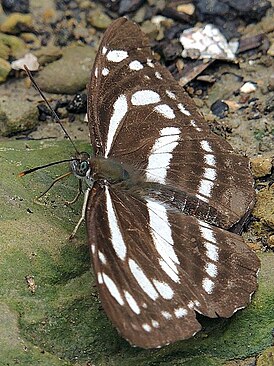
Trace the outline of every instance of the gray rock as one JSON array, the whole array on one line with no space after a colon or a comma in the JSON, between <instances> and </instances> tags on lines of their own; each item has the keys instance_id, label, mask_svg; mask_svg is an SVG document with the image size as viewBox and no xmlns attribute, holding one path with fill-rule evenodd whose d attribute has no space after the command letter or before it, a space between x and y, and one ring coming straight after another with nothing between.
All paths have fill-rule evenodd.
<instances>
[{"instance_id":1,"label":"gray rock","mask_svg":"<svg viewBox=\"0 0 274 366\"><path fill-rule=\"evenodd\" d=\"M84 89L90 77L90 72L95 56L95 50L88 46L70 46L63 51L63 57L60 59L46 66L39 74L36 80L41 89L46 92L55 93L73 94Z\"/></svg>"}]
</instances>

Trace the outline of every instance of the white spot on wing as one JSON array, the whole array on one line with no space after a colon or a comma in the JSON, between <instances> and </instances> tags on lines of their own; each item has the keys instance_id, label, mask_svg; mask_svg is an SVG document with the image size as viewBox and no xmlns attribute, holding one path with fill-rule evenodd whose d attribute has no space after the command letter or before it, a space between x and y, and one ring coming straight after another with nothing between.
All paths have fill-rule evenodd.
<instances>
[{"instance_id":1,"label":"white spot on wing","mask_svg":"<svg viewBox=\"0 0 274 366\"><path fill-rule=\"evenodd\" d=\"M147 199L147 205L149 216L149 221L151 236L152 236L155 247L161 258L167 265L170 271L166 272L169 276L171 270L173 273L172 277L170 276L176 283L180 282L178 274L178 270L176 264L179 264L179 260L174 250L173 246L174 242L173 241L171 227L168 219L166 207L163 204L153 200Z\"/></svg>"},{"instance_id":2,"label":"white spot on wing","mask_svg":"<svg viewBox=\"0 0 274 366\"><path fill-rule=\"evenodd\" d=\"M174 100L176 100L176 95L172 92L170 90L166 90L166 95L167 93L168 97Z\"/></svg>"},{"instance_id":3,"label":"white spot on wing","mask_svg":"<svg viewBox=\"0 0 274 366\"><path fill-rule=\"evenodd\" d=\"M217 275L217 266L213 263L206 263L205 268L205 270L210 277L216 277Z\"/></svg>"},{"instance_id":4,"label":"white spot on wing","mask_svg":"<svg viewBox=\"0 0 274 366\"><path fill-rule=\"evenodd\" d=\"M98 68L96 66L94 73L94 74L97 79L98 75Z\"/></svg>"},{"instance_id":5,"label":"white spot on wing","mask_svg":"<svg viewBox=\"0 0 274 366\"><path fill-rule=\"evenodd\" d=\"M160 95L157 93L151 90L142 90L134 93L131 98L131 103L136 106L146 105L151 104L158 103L160 100Z\"/></svg>"},{"instance_id":6,"label":"white spot on wing","mask_svg":"<svg viewBox=\"0 0 274 366\"><path fill-rule=\"evenodd\" d=\"M212 153L213 151L208 141L204 140L203 139L200 143L203 150L209 153Z\"/></svg>"},{"instance_id":7,"label":"white spot on wing","mask_svg":"<svg viewBox=\"0 0 274 366\"><path fill-rule=\"evenodd\" d=\"M204 174L204 178L206 178L206 179L214 181L216 178L216 170L212 168L205 168Z\"/></svg>"},{"instance_id":8,"label":"white spot on wing","mask_svg":"<svg viewBox=\"0 0 274 366\"><path fill-rule=\"evenodd\" d=\"M147 65L152 68L154 68L154 65L151 59L147 59Z\"/></svg>"},{"instance_id":9,"label":"white spot on wing","mask_svg":"<svg viewBox=\"0 0 274 366\"><path fill-rule=\"evenodd\" d=\"M155 328L159 328L159 322L155 320L152 320L152 326Z\"/></svg>"},{"instance_id":10,"label":"white spot on wing","mask_svg":"<svg viewBox=\"0 0 274 366\"><path fill-rule=\"evenodd\" d=\"M157 181L159 183L165 184L165 181L169 167L170 161L172 158L172 153L178 144L180 137L180 129L176 127L165 127L160 132L160 136L155 142L150 153L148 161L148 165L146 169L146 177L148 181L151 180Z\"/></svg>"},{"instance_id":11,"label":"white spot on wing","mask_svg":"<svg viewBox=\"0 0 274 366\"><path fill-rule=\"evenodd\" d=\"M140 314L141 311L137 303L130 293L128 291L124 291L125 297L130 307L134 313L139 314Z\"/></svg>"},{"instance_id":12,"label":"white spot on wing","mask_svg":"<svg viewBox=\"0 0 274 366\"><path fill-rule=\"evenodd\" d=\"M199 194L200 194L207 197L211 197L213 186L214 188L214 183L211 181L204 179L203 178L200 182L198 189Z\"/></svg>"},{"instance_id":13,"label":"white spot on wing","mask_svg":"<svg viewBox=\"0 0 274 366\"><path fill-rule=\"evenodd\" d=\"M106 195L106 199L107 213L110 231L111 237L111 242L115 251L116 255L122 260L125 260L127 249L120 229L119 226L114 208L112 202L108 186L106 186L105 191Z\"/></svg>"},{"instance_id":14,"label":"white spot on wing","mask_svg":"<svg viewBox=\"0 0 274 366\"><path fill-rule=\"evenodd\" d=\"M166 104L162 104L155 107L154 108L155 111L160 114L166 118L170 119L174 119L175 117L175 116L174 112L172 108Z\"/></svg>"},{"instance_id":15,"label":"white spot on wing","mask_svg":"<svg viewBox=\"0 0 274 366\"><path fill-rule=\"evenodd\" d=\"M117 130L119 125L126 114L128 109L127 102L125 95L120 95L114 103L113 108L113 113L110 120L108 133L107 138L107 142L106 146L105 157L107 157L111 148L114 136Z\"/></svg>"},{"instance_id":16,"label":"white spot on wing","mask_svg":"<svg viewBox=\"0 0 274 366\"><path fill-rule=\"evenodd\" d=\"M159 296L152 283L148 278L143 271L135 261L131 259L129 259L129 266L132 273L134 277L139 285L143 290L152 300L156 300Z\"/></svg>"},{"instance_id":17,"label":"white spot on wing","mask_svg":"<svg viewBox=\"0 0 274 366\"><path fill-rule=\"evenodd\" d=\"M181 318L186 316L188 312L186 312L188 311L184 308L181 307L176 309L175 308L174 313L177 318Z\"/></svg>"},{"instance_id":18,"label":"white spot on wing","mask_svg":"<svg viewBox=\"0 0 274 366\"><path fill-rule=\"evenodd\" d=\"M105 45L102 49L102 54L105 55L107 51L107 47L106 49Z\"/></svg>"},{"instance_id":19,"label":"white spot on wing","mask_svg":"<svg viewBox=\"0 0 274 366\"><path fill-rule=\"evenodd\" d=\"M103 76L107 76L109 73L109 69L107 68L103 68L102 70L102 74Z\"/></svg>"},{"instance_id":20,"label":"white spot on wing","mask_svg":"<svg viewBox=\"0 0 274 366\"><path fill-rule=\"evenodd\" d=\"M213 154L205 154L204 156L204 160L207 165L215 167L216 166L216 162L215 157Z\"/></svg>"},{"instance_id":21,"label":"white spot on wing","mask_svg":"<svg viewBox=\"0 0 274 366\"><path fill-rule=\"evenodd\" d=\"M156 78L160 79L161 81L162 78L162 74L161 76L160 72L156 71L155 74Z\"/></svg>"},{"instance_id":22,"label":"white spot on wing","mask_svg":"<svg viewBox=\"0 0 274 366\"><path fill-rule=\"evenodd\" d=\"M129 68L134 71L138 71L142 69L143 69L143 67L142 63L136 60L132 61L131 61L129 65Z\"/></svg>"},{"instance_id":23,"label":"white spot on wing","mask_svg":"<svg viewBox=\"0 0 274 366\"><path fill-rule=\"evenodd\" d=\"M207 257L213 261L218 261L219 257L218 252L218 247L216 245L209 243L205 243L204 245L206 249L206 253Z\"/></svg>"},{"instance_id":24,"label":"white spot on wing","mask_svg":"<svg viewBox=\"0 0 274 366\"><path fill-rule=\"evenodd\" d=\"M186 109L182 103L180 103L179 102L178 107L181 112L182 113L188 116L190 116L191 113Z\"/></svg>"},{"instance_id":25,"label":"white spot on wing","mask_svg":"<svg viewBox=\"0 0 274 366\"><path fill-rule=\"evenodd\" d=\"M102 284L103 282L102 274L103 273L99 272L97 274L97 279L99 284Z\"/></svg>"},{"instance_id":26,"label":"white spot on wing","mask_svg":"<svg viewBox=\"0 0 274 366\"><path fill-rule=\"evenodd\" d=\"M116 285L112 279L107 275L104 273L102 273L103 281L112 296L120 305L124 305L124 301Z\"/></svg>"},{"instance_id":27,"label":"white spot on wing","mask_svg":"<svg viewBox=\"0 0 274 366\"><path fill-rule=\"evenodd\" d=\"M98 251L98 256L100 260L103 264L106 264L107 263L105 255L100 251Z\"/></svg>"},{"instance_id":28,"label":"white spot on wing","mask_svg":"<svg viewBox=\"0 0 274 366\"><path fill-rule=\"evenodd\" d=\"M109 51L106 56L107 60L113 62L117 62L117 63L122 61L128 57L128 55L127 51L119 50L111 50L113 51Z\"/></svg>"},{"instance_id":29,"label":"white spot on wing","mask_svg":"<svg viewBox=\"0 0 274 366\"><path fill-rule=\"evenodd\" d=\"M161 311L162 316L166 319L168 320L172 318L172 316L169 312L165 311Z\"/></svg>"},{"instance_id":30,"label":"white spot on wing","mask_svg":"<svg viewBox=\"0 0 274 366\"><path fill-rule=\"evenodd\" d=\"M214 243L216 243L216 241L214 235L213 230L209 228L204 226L200 226L200 230L204 239L207 241Z\"/></svg>"},{"instance_id":31,"label":"white spot on wing","mask_svg":"<svg viewBox=\"0 0 274 366\"><path fill-rule=\"evenodd\" d=\"M206 278L203 279L202 284L203 289L209 294L211 294L213 291L214 286L214 282L210 279L206 277Z\"/></svg>"},{"instance_id":32,"label":"white spot on wing","mask_svg":"<svg viewBox=\"0 0 274 366\"><path fill-rule=\"evenodd\" d=\"M142 327L145 331L150 332L152 329L150 325L146 323L145 322L142 326Z\"/></svg>"},{"instance_id":33,"label":"white spot on wing","mask_svg":"<svg viewBox=\"0 0 274 366\"><path fill-rule=\"evenodd\" d=\"M167 283L158 281L159 280L154 279L153 282L156 288L160 294L163 298L169 300L173 298L174 293L172 289Z\"/></svg>"}]
</instances>

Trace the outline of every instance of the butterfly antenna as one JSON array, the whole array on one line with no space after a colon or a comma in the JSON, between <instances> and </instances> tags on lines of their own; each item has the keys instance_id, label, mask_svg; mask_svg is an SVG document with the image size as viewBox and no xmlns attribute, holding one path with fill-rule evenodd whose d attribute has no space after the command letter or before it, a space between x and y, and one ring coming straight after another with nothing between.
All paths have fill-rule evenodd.
<instances>
[{"instance_id":1,"label":"butterfly antenna","mask_svg":"<svg viewBox=\"0 0 274 366\"><path fill-rule=\"evenodd\" d=\"M70 162L76 159L74 158L70 159L66 159L59 161L49 163L42 166L38 166L34 168L29 169L19 173L18 176L21 177L31 173L38 170L51 166L67 162Z\"/></svg>"},{"instance_id":2,"label":"butterfly antenna","mask_svg":"<svg viewBox=\"0 0 274 366\"><path fill-rule=\"evenodd\" d=\"M52 114L53 120L60 125L65 135L69 140L74 148L77 154L79 154L79 152L71 138L65 129L59 118L57 114L50 105L48 101L40 88L34 79L30 71L26 65L24 65L24 68L28 76L35 88L38 92L48 107Z\"/></svg>"}]
</instances>

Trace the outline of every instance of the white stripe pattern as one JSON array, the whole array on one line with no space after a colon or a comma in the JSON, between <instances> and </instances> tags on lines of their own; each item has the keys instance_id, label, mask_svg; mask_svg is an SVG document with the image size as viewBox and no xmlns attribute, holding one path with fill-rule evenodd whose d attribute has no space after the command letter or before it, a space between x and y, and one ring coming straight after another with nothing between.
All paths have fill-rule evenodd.
<instances>
[{"instance_id":1,"label":"white stripe pattern","mask_svg":"<svg viewBox=\"0 0 274 366\"><path fill-rule=\"evenodd\" d=\"M157 290L163 298L169 300L173 298L174 292L170 286L167 283L158 281L159 280L154 279L153 282Z\"/></svg>"},{"instance_id":2,"label":"white stripe pattern","mask_svg":"<svg viewBox=\"0 0 274 366\"><path fill-rule=\"evenodd\" d=\"M140 314L141 311L139 306L138 305L136 301L133 297L128 291L124 291L124 293L126 300L133 312L137 313L135 314Z\"/></svg>"},{"instance_id":3,"label":"white stripe pattern","mask_svg":"<svg viewBox=\"0 0 274 366\"><path fill-rule=\"evenodd\" d=\"M149 216L149 221L150 231L155 247L160 256L159 262L162 268L171 279L175 282L179 283L180 281L177 265L179 264L179 260L177 256L173 247L174 243L172 236L172 232L170 224L168 218L167 211L165 207L162 203L148 199L146 199ZM161 265L161 264L165 263L166 267Z\"/></svg>"},{"instance_id":4,"label":"white stripe pattern","mask_svg":"<svg viewBox=\"0 0 274 366\"><path fill-rule=\"evenodd\" d=\"M210 198L212 194L212 191L214 186L214 182L216 178L217 174L216 169L214 169L216 163L215 158L216 157L212 154L213 152L209 142L203 139L200 143L201 147L205 153L204 158L205 163L212 167L205 167L204 170L203 177L200 182L198 189L198 193L196 196L206 202L208 202L208 198Z\"/></svg>"},{"instance_id":5,"label":"white stripe pattern","mask_svg":"<svg viewBox=\"0 0 274 366\"><path fill-rule=\"evenodd\" d=\"M114 136L122 120L126 114L128 110L127 100L125 96L126 95L120 95L114 103L113 108L113 113L110 120L106 146L105 157L108 157L108 155L112 145Z\"/></svg>"},{"instance_id":6,"label":"white stripe pattern","mask_svg":"<svg viewBox=\"0 0 274 366\"><path fill-rule=\"evenodd\" d=\"M155 288L152 283L140 267L134 260L130 259L128 263L131 271L138 284L143 290L151 299L155 301L159 296Z\"/></svg>"},{"instance_id":7,"label":"white stripe pattern","mask_svg":"<svg viewBox=\"0 0 274 366\"><path fill-rule=\"evenodd\" d=\"M161 104L155 107L154 108L155 111L163 116L168 119L174 119L175 117L175 116L174 112L172 108L166 104Z\"/></svg>"},{"instance_id":8,"label":"white stripe pattern","mask_svg":"<svg viewBox=\"0 0 274 366\"><path fill-rule=\"evenodd\" d=\"M104 273L102 273L102 275L103 281L113 298L121 305L124 305L124 301L120 293L118 288L114 282L109 276Z\"/></svg>"},{"instance_id":9,"label":"white stripe pattern","mask_svg":"<svg viewBox=\"0 0 274 366\"><path fill-rule=\"evenodd\" d=\"M176 127L165 127L160 132L160 136L155 142L152 148L149 156L148 163L146 170L146 178L149 182L149 180L156 181L159 183L165 184L165 182L171 159L172 159L172 153L177 146L179 142L180 136L180 129Z\"/></svg>"},{"instance_id":10,"label":"white stripe pattern","mask_svg":"<svg viewBox=\"0 0 274 366\"><path fill-rule=\"evenodd\" d=\"M116 214L114 209L109 191L109 187L105 185L106 202L107 214L109 226L111 237L111 242L113 247L116 254L121 260L125 260L127 252L127 248L122 235L117 219Z\"/></svg>"},{"instance_id":11,"label":"white stripe pattern","mask_svg":"<svg viewBox=\"0 0 274 366\"><path fill-rule=\"evenodd\" d=\"M205 271L209 277L204 277L202 281L202 287L208 294L212 293L215 285L213 279L217 276L218 272L216 264L211 262L217 262L219 258L219 249L216 243L216 239L213 231L210 225L200 220L198 220L199 225L199 229L202 237L205 241L204 246L206 250L205 254L210 261L205 263L204 268Z\"/></svg>"}]
</instances>

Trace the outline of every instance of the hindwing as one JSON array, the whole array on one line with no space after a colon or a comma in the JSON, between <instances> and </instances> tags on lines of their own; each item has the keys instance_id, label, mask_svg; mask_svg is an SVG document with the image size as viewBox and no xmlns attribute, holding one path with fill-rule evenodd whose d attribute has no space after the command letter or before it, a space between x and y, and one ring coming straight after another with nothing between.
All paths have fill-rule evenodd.
<instances>
[{"instance_id":1,"label":"hindwing","mask_svg":"<svg viewBox=\"0 0 274 366\"><path fill-rule=\"evenodd\" d=\"M236 311L246 306L257 286L257 274L259 262L255 254L247 248L240 236L210 225L195 218L167 208L164 203L147 197L140 198L116 188L96 184L89 198L87 214L89 242L91 246L93 264L100 296L105 311L123 337L132 344L145 348L159 347L174 341L191 337L202 328L196 318L196 312L211 317L229 317Z\"/></svg>"}]
</instances>

